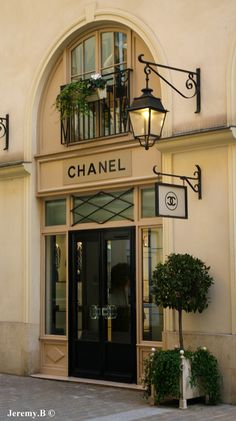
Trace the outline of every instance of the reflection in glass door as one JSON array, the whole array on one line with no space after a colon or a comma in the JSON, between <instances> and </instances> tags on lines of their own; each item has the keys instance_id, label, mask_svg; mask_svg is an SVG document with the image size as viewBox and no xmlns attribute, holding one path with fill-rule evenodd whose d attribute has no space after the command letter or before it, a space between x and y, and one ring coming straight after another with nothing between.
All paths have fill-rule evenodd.
<instances>
[{"instance_id":1,"label":"reflection in glass door","mask_svg":"<svg viewBox=\"0 0 236 421\"><path fill-rule=\"evenodd\" d=\"M70 374L76 376L108 379L118 381L132 382L136 380L135 337L135 292L134 269L134 231L130 228L121 229L88 231L79 231L71 234L70 251L70 263L71 267L70 278L70 318L69 322L70 330Z\"/></svg>"}]
</instances>

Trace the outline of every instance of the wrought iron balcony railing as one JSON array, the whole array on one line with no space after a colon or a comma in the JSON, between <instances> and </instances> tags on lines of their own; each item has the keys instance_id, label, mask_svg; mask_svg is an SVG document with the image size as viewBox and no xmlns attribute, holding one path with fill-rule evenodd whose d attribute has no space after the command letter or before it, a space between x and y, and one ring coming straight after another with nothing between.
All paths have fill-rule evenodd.
<instances>
[{"instance_id":1,"label":"wrought iron balcony railing","mask_svg":"<svg viewBox=\"0 0 236 421\"><path fill-rule=\"evenodd\" d=\"M126 133L129 129L128 125L127 108L130 104L130 77L131 69L126 69L103 75L103 78L107 79L106 90L106 98L100 99L88 98L89 108L89 112L85 115L77 111L75 111L72 117L61 120L61 143L64 145L70 145L82 141Z\"/></svg>"}]
</instances>

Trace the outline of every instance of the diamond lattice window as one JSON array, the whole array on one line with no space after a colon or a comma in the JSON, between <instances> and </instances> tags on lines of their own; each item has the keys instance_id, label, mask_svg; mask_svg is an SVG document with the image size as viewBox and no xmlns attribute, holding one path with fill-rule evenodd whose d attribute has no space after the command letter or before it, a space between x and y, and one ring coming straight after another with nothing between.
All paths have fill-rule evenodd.
<instances>
[{"instance_id":1,"label":"diamond lattice window","mask_svg":"<svg viewBox=\"0 0 236 421\"><path fill-rule=\"evenodd\" d=\"M133 189L125 191L110 192L106 192L100 191L100 192L90 196L73 196L73 208L71 211L73 215L73 225L85 223L94 222L99 224L103 224L111 220L116 221L126 220L133 221L133 210L134 206L133 201Z\"/></svg>"}]
</instances>

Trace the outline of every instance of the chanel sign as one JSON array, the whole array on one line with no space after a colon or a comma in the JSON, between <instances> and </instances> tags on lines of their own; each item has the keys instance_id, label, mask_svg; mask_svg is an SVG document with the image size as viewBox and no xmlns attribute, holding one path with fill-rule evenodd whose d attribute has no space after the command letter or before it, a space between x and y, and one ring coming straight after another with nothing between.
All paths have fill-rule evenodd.
<instances>
[{"instance_id":1,"label":"chanel sign","mask_svg":"<svg viewBox=\"0 0 236 421\"><path fill-rule=\"evenodd\" d=\"M187 197L187 186L181 186L170 184L160 183L156 183L155 187L156 201L156 216L169 217L186 219L188 218Z\"/></svg>"},{"instance_id":2,"label":"chanel sign","mask_svg":"<svg viewBox=\"0 0 236 421\"><path fill-rule=\"evenodd\" d=\"M120 151L117 153L105 153L97 155L93 155L82 157L71 158L64 160L63 167L63 178L64 184L74 184L86 182L92 182L106 179L128 177L132 175L132 157L130 151Z\"/></svg>"}]
</instances>

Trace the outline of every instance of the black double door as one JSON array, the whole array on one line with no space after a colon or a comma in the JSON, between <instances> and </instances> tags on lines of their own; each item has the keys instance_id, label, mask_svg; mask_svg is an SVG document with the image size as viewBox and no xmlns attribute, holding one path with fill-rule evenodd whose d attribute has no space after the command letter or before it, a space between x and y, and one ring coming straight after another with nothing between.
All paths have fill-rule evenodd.
<instances>
[{"instance_id":1,"label":"black double door","mask_svg":"<svg viewBox=\"0 0 236 421\"><path fill-rule=\"evenodd\" d=\"M91 230L72 232L70 236L70 264L69 313L69 371L71 376L110 380L124 382L136 382L136 372L135 297L134 250L134 228L118 229Z\"/></svg>"}]
</instances>

